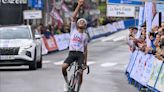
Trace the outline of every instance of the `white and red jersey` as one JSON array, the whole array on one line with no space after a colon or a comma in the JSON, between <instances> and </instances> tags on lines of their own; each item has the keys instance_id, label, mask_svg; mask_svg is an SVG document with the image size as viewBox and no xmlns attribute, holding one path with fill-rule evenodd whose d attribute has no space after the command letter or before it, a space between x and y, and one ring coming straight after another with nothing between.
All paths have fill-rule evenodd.
<instances>
[{"instance_id":1,"label":"white and red jersey","mask_svg":"<svg viewBox=\"0 0 164 92\"><path fill-rule=\"evenodd\" d=\"M77 29L76 24L77 23L73 22L71 24L71 28L70 32L71 30L70 36L71 34L70 39L69 50L72 51L79 51L84 52L84 47L87 46L88 42L88 37L86 33L85 32L83 33L78 32Z\"/></svg>"}]
</instances>

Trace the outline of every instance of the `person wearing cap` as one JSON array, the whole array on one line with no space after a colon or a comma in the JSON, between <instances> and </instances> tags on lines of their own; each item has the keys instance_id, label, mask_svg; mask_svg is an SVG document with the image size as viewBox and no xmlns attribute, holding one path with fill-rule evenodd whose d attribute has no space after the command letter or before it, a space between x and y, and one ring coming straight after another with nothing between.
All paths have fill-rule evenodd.
<instances>
[{"instance_id":1,"label":"person wearing cap","mask_svg":"<svg viewBox=\"0 0 164 92\"><path fill-rule=\"evenodd\" d=\"M76 21L76 17L78 13L81 6L83 5L84 1L85 0L78 0L78 4L73 14L73 16L71 22L70 36L69 53L68 57L67 57L62 66L62 71L66 84L64 86L64 91L68 91L68 84L67 69L70 65L72 63L76 61L81 66L82 66L86 67L87 63L87 49L88 39L89 39L86 33L85 32L87 25L87 21L83 18L78 19L77 23ZM79 83L80 85L78 89L79 90L81 86L83 78L83 70L80 74L80 83Z\"/></svg>"}]
</instances>

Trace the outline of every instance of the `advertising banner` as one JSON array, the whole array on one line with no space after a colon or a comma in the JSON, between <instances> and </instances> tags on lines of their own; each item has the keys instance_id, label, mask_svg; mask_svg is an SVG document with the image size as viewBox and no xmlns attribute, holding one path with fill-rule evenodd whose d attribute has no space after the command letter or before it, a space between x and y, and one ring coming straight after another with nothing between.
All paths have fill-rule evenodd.
<instances>
[{"instance_id":1,"label":"advertising banner","mask_svg":"<svg viewBox=\"0 0 164 92\"><path fill-rule=\"evenodd\" d=\"M153 65L155 58L153 55L146 55L146 59L144 60L146 60L144 65L143 72L141 76L140 82L141 84L146 86L146 85L148 82L150 78L152 72L153 66Z\"/></svg>"},{"instance_id":2,"label":"advertising banner","mask_svg":"<svg viewBox=\"0 0 164 92\"><path fill-rule=\"evenodd\" d=\"M41 19L42 17L42 11L40 10L25 10L23 13L24 19Z\"/></svg>"},{"instance_id":3,"label":"advertising banner","mask_svg":"<svg viewBox=\"0 0 164 92\"><path fill-rule=\"evenodd\" d=\"M146 36L147 40L146 38L147 46L150 47L151 45L151 43L148 35L150 31L151 33L152 29L152 24L153 14L152 10L153 4L152 2L146 2L145 5L146 19L146 23L147 27L146 32Z\"/></svg>"},{"instance_id":4,"label":"advertising banner","mask_svg":"<svg viewBox=\"0 0 164 92\"><path fill-rule=\"evenodd\" d=\"M134 65L136 57L137 57L138 53L138 51L136 50L131 54L130 61L127 68L127 72L130 73Z\"/></svg>"},{"instance_id":5,"label":"advertising banner","mask_svg":"<svg viewBox=\"0 0 164 92\"><path fill-rule=\"evenodd\" d=\"M108 0L108 4L123 4L136 5L142 5L142 4L141 0L136 1L138 0Z\"/></svg>"},{"instance_id":6,"label":"advertising banner","mask_svg":"<svg viewBox=\"0 0 164 92\"><path fill-rule=\"evenodd\" d=\"M56 10L52 9L52 11L50 13L51 17L53 17L53 18L58 20L62 23L63 23L63 19L62 18L58 12Z\"/></svg>"},{"instance_id":7,"label":"advertising banner","mask_svg":"<svg viewBox=\"0 0 164 92\"><path fill-rule=\"evenodd\" d=\"M55 40L54 37L50 36L49 40L48 38L47 40L44 36L43 39L46 47L49 52L52 51L58 50L58 48Z\"/></svg>"},{"instance_id":8,"label":"advertising banner","mask_svg":"<svg viewBox=\"0 0 164 92\"><path fill-rule=\"evenodd\" d=\"M153 67L151 73L150 79L148 83L149 86L154 87L156 81L161 67L163 62L157 59L155 59L155 61L153 63Z\"/></svg>"},{"instance_id":9,"label":"advertising banner","mask_svg":"<svg viewBox=\"0 0 164 92\"><path fill-rule=\"evenodd\" d=\"M116 17L135 17L135 7L133 6L129 6L121 5L117 6L119 5L107 5L107 16Z\"/></svg>"},{"instance_id":10,"label":"advertising banner","mask_svg":"<svg viewBox=\"0 0 164 92\"><path fill-rule=\"evenodd\" d=\"M159 12L164 12L164 4L156 4L156 10Z\"/></svg>"},{"instance_id":11,"label":"advertising banner","mask_svg":"<svg viewBox=\"0 0 164 92\"><path fill-rule=\"evenodd\" d=\"M138 30L136 38L139 38L141 34L141 26L144 22L144 7L140 7L139 12L139 21Z\"/></svg>"},{"instance_id":12,"label":"advertising banner","mask_svg":"<svg viewBox=\"0 0 164 92\"><path fill-rule=\"evenodd\" d=\"M130 77L136 80L139 80L139 76L138 76L140 71L139 70L140 65L141 61L144 57L143 58L144 54L144 53L140 51L139 51L134 65L130 75Z\"/></svg>"},{"instance_id":13,"label":"advertising banner","mask_svg":"<svg viewBox=\"0 0 164 92\"><path fill-rule=\"evenodd\" d=\"M69 47L70 35L71 34L66 33L68 34L55 35L54 35L58 48L58 50L63 50L68 48Z\"/></svg>"},{"instance_id":14,"label":"advertising banner","mask_svg":"<svg viewBox=\"0 0 164 92\"><path fill-rule=\"evenodd\" d=\"M48 52L48 51L44 43L43 37L42 39L41 37L42 45L42 55L46 55Z\"/></svg>"},{"instance_id":15,"label":"advertising banner","mask_svg":"<svg viewBox=\"0 0 164 92\"><path fill-rule=\"evenodd\" d=\"M164 65L162 68L161 74L160 72L159 79L158 80L155 88L162 92L164 92Z\"/></svg>"},{"instance_id":16,"label":"advertising banner","mask_svg":"<svg viewBox=\"0 0 164 92\"><path fill-rule=\"evenodd\" d=\"M36 8L43 9L44 5L44 0L28 0L28 6L34 8Z\"/></svg>"}]
</instances>

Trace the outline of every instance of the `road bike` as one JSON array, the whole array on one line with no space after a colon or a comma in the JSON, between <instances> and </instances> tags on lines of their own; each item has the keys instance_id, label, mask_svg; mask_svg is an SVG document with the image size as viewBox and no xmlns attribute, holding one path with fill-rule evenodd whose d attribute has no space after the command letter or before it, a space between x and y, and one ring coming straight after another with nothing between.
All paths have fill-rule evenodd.
<instances>
[{"instance_id":1,"label":"road bike","mask_svg":"<svg viewBox=\"0 0 164 92\"><path fill-rule=\"evenodd\" d=\"M80 72L81 72L86 69L82 67L85 67L83 65L81 66L76 62L75 62L71 64L68 70L69 72L74 65L74 70L72 76L71 74L68 86L68 92L79 92L80 76ZM87 72L88 75L90 73L90 69L88 65L87 67L86 67L88 71Z\"/></svg>"}]
</instances>

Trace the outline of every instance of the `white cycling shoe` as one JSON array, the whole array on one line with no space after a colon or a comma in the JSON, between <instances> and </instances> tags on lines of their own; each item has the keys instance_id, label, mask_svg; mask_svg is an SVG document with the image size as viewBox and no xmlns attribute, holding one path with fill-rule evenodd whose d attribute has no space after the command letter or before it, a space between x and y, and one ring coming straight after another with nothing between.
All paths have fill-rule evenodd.
<instances>
[{"instance_id":1,"label":"white cycling shoe","mask_svg":"<svg viewBox=\"0 0 164 92\"><path fill-rule=\"evenodd\" d=\"M67 92L68 90L68 86L65 82L64 87L64 91Z\"/></svg>"}]
</instances>

